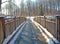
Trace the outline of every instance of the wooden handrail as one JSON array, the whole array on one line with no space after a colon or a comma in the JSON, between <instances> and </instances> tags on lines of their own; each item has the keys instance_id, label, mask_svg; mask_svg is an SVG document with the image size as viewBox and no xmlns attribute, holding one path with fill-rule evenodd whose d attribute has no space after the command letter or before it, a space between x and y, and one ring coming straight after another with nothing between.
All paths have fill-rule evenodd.
<instances>
[{"instance_id":1,"label":"wooden handrail","mask_svg":"<svg viewBox=\"0 0 60 44\"><path fill-rule=\"evenodd\" d=\"M56 22L49 20L45 20L51 23L55 23L56 25Z\"/></svg>"},{"instance_id":2,"label":"wooden handrail","mask_svg":"<svg viewBox=\"0 0 60 44\"><path fill-rule=\"evenodd\" d=\"M0 31L1 34L0 34L2 37L3 38L0 37L0 42L1 44L4 39L5 38L13 32L22 22L26 20L26 18L22 17L12 18L8 18L0 17L0 29L1 33ZM21 20L22 19L24 20Z\"/></svg>"},{"instance_id":3,"label":"wooden handrail","mask_svg":"<svg viewBox=\"0 0 60 44\"><path fill-rule=\"evenodd\" d=\"M15 20L9 22L5 22L5 24L14 22Z\"/></svg>"},{"instance_id":4,"label":"wooden handrail","mask_svg":"<svg viewBox=\"0 0 60 44\"><path fill-rule=\"evenodd\" d=\"M42 17L39 17L35 18L35 22L36 21L38 22L50 32L52 33L50 34L53 34L60 42L60 16L56 16L56 18L54 19L50 19ZM39 18L40 19L38 19L38 18ZM40 21L39 22L39 20L40 20ZM52 31L51 32L51 30L52 30ZM37 19L37 20L36 20L36 19Z\"/></svg>"}]
</instances>

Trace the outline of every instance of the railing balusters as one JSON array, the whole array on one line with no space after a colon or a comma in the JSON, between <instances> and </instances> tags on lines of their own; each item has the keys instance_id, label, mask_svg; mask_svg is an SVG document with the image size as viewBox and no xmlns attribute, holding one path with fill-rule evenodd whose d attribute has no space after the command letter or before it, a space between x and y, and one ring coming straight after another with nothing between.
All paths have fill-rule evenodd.
<instances>
[{"instance_id":1,"label":"railing balusters","mask_svg":"<svg viewBox=\"0 0 60 44\"><path fill-rule=\"evenodd\" d=\"M60 16L57 16L57 18L53 21L52 20L46 18L46 19L44 17L38 17L33 20L37 21L40 24L45 28L56 38L60 41ZM36 19L38 19L36 20ZM56 19L57 19L57 20ZM56 20L56 21L55 20ZM56 27L57 26L57 27Z\"/></svg>"},{"instance_id":2,"label":"railing balusters","mask_svg":"<svg viewBox=\"0 0 60 44\"><path fill-rule=\"evenodd\" d=\"M7 38L11 33L12 35L12 33L20 24L26 20L27 19L23 17L11 18L0 17L0 44L2 43L5 38Z\"/></svg>"}]
</instances>

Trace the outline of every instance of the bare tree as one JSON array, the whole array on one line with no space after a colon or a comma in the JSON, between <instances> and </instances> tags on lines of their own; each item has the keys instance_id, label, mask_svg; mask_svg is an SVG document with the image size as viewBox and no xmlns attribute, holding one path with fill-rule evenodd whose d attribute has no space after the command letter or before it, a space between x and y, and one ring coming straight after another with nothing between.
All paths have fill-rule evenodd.
<instances>
[{"instance_id":1,"label":"bare tree","mask_svg":"<svg viewBox=\"0 0 60 44\"><path fill-rule=\"evenodd\" d=\"M21 16L23 16L24 12L24 5L23 1L25 0L21 0Z\"/></svg>"},{"instance_id":2,"label":"bare tree","mask_svg":"<svg viewBox=\"0 0 60 44\"><path fill-rule=\"evenodd\" d=\"M1 1L3 0L0 0L0 12L1 10Z\"/></svg>"},{"instance_id":3,"label":"bare tree","mask_svg":"<svg viewBox=\"0 0 60 44\"><path fill-rule=\"evenodd\" d=\"M30 17L31 15L31 0L28 0L27 3L28 10L29 12L28 13Z\"/></svg>"}]
</instances>

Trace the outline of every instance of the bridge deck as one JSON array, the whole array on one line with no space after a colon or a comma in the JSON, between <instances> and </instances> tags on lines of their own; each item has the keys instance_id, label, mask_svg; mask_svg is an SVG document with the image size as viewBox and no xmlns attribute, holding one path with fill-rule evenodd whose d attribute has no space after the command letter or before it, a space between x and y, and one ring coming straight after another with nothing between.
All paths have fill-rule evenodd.
<instances>
[{"instance_id":1,"label":"bridge deck","mask_svg":"<svg viewBox=\"0 0 60 44\"><path fill-rule=\"evenodd\" d=\"M9 41L8 39L9 39L11 35L6 39L5 40L3 44L55 44L52 40L52 39L47 37L42 30L42 29L39 30L36 25L32 22L33 21L29 19L25 22L19 27L17 32L13 38ZM14 33L13 32L13 34L14 34ZM7 41L7 42L6 43L6 41ZM50 42L49 43L49 41L50 41Z\"/></svg>"},{"instance_id":2,"label":"bridge deck","mask_svg":"<svg viewBox=\"0 0 60 44\"><path fill-rule=\"evenodd\" d=\"M24 25L23 25L15 36L9 43L10 44L45 44L46 42L40 39L43 39L43 37L38 35L40 34L41 36L41 34L35 25L29 20L27 20ZM5 42L4 44L6 44Z\"/></svg>"}]
</instances>

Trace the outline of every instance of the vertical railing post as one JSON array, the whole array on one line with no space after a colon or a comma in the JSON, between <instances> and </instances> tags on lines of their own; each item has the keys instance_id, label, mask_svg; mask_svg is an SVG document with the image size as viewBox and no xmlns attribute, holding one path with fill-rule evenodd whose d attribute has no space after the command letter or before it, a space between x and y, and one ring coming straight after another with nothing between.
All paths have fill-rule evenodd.
<instances>
[{"instance_id":1,"label":"vertical railing post","mask_svg":"<svg viewBox=\"0 0 60 44\"><path fill-rule=\"evenodd\" d=\"M16 15L14 19L15 28L16 30Z\"/></svg>"},{"instance_id":2,"label":"vertical railing post","mask_svg":"<svg viewBox=\"0 0 60 44\"><path fill-rule=\"evenodd\" d=\"M45 25L44 23L46 29L46 17L44 15Z\"/></svg>"},{"instance_id":3,"label":"vertical railing post","mask_svg":"<svg viewBox=\"0 0 60 44\"><path fill-rule=\"evenodd\" d=\"M4 17L0 17L0 44L2 43L5 37L5 22Z\"/></svg>"},{"instance_id":4,"label":"vertical railing post","mask_svg":"<svg viewBox=\"0 0 60 44\"><path fill-rule=\"evenodd\" d=\"M56 27L57 33L57 38L60 42L60 16L56 16L57 20L56 18L56 23L57 29Z\"/></svg>"}]
</instances>

